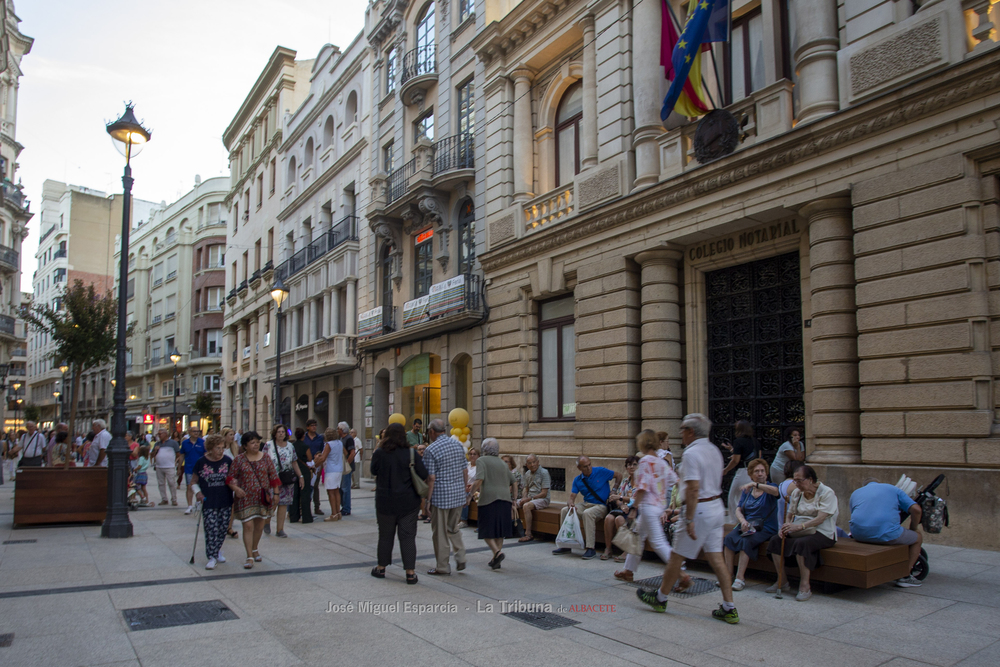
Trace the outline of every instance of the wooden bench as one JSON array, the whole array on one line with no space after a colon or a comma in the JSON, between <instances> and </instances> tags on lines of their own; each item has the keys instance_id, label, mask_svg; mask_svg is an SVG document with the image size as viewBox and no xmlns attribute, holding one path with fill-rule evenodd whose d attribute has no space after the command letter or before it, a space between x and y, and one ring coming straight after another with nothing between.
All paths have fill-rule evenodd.
<instances>
[{"instance_id":1,"label":"wooden bench","mask_svg":"<svg viewBox=\"0 0 1000 667\"><path fill-rule=\"evenodd\" d=\"M16 478L13 525L27 525L104 521L107 509L107 468L42 468L27 467L18 469Z\"/></svg>"},{"instance_id":2,"label":"wooden bench","mask_svg":"<svg viewBox=\"0 0 1000 667\"><path fill-rule=\"evenodd\" d=\"M849 538L839 538L835 547L821 551L822 565L812 572L810 579L866 589L904 577L909 574L908 547L900 545L877 545L861 543ZM556 536L560 527L560 511L564 504L553 504L545 509L533 513L533 533ZM767 554L767 543L760 545L760 555L756 561L751 560L747 569L777 573L772 561ZM786 559L786 575L798 578L798 568L793 559ZM595 542L604 545L603 521L597 523ZM734 527L728 524L725 528L726 533ZM700 553L698 560L705 561Z\"/></svg>"}]
</instances>

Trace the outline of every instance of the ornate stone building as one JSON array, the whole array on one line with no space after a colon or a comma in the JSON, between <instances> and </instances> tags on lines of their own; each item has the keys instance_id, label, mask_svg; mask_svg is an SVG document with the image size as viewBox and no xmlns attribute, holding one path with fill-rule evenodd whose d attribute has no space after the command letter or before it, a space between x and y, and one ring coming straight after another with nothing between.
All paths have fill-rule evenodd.
<instances>
[{"instance_id":1,"label":"ornate stone building","mask_svg":"<svg viewBox=\"0 0 1000 667\"><path fill-rule=\"evenodd\" d=\"M574 476L575 457L585 452L596 462L619 470L640 428L667 430L677 446L679 419L687 412L706 412L716 424L716 437L729 437L736 419L750 419L766 452L776 449L788 425L804 429L808 460L840 495L844 517L849 493L871 474L893 484L903 472L924 485L942 470L949 478L952 527L942 538L955 545L1000 548L1000 499L990 490L1000 483L1000 243L998 196L1000 169L1000 49L996 49L997 4L941 0L911 5L870 0L838 6L833 0L733 0L733 40L701 56L713 102L733 118L699 127L673 115L663 126L658 116L666 85L660 63L660 0L486 1L486 21L473 44L483 67L486 238L482 260L491 311L487 342L487 434L497 436L507 452L537 452L557 480ZM673 13L682 17L687 3L671 2Z\"/></svg>"},{"instance_id":2,"label":"ornate stone building","mask_svg":"<svg viewBox=\"0 0 1000 667\"><path fill-rule=\"evenodd\" d=\"M370 84L371 126L371 190L364 211L373 234L361 243L360 260L365 288L359 301L358 349L363 358L366 439L375 438L392 411L402 413L410 425L415 417L427 421L444 415L457 406L472 413L472 439L481 440L483 391L480 372L483 347L483 324L488 316L478 255L482 253L483 153L476 137L482 121L481 93L477 81L477 60L471 45L479 19L471 0L378 0L367 7L365 33L374 59Z\"/></svg>"},{"instance_id":3,"label":"ornate stone building","mask_svg":"<svg viewBox=\"0 0 1000 667\"><path fill-rule=\"evenodd\" d=\"M290 294L282 309L281 421L292 427L304 427L307 420L315 417L320 431L343 420L354 426L362 416L356 392L361 383L356 354L360 266L358 261L360 242L371 234L359 211L367 196L371 101L369 52L361 34L344 51L326 44L314 60L306 101L285 118L278 162L281 182L276 278L280 278ZM267 376L274 380L275 358L267 358Z\"/></svg>"}]
</instances>

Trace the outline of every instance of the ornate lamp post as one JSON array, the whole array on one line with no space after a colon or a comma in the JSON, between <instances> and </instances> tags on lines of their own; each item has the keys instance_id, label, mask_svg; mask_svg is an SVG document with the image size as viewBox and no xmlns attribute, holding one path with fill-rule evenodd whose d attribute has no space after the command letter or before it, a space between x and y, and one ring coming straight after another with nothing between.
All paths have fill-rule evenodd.
<instances>
[{"instance_id":1,"label":"ornate lamp post","mask_svg":"<svg viewBox=\"0 0 1000 667\"><path fill-rule=\"evenodd\" d=\"M280 363L282 348L282 329L281 322L283 314L280 308L289 295L289 291L285 288L279 274L271 290L271 295L277 305L276 320L277 337L276 346L276 360L275 397L272 404L274 410L273 425L280 423L281 415Z\"/></svg>"},{"instance_id":2,"label":"ornate lamp post","mask_svg":"<svg viewBox=\"0 0 1000 667\"><path fill-rule=\"evenodd\" d=\"M59 404L57 422L61 422L63 414L63 407L61 398L62 392L58 390L53 392L53 396Z\"/></svg>"},{"instance_id":3,"label":"ornate lamp post","mask_svg":"<svg viewBox=\"0 0 1000 667\"><path fill-rule=\"evenodd\" d=\"M175 429L179 431L181 430L176 428L177 426L176 413L178 389L177 384L177 364L180 360L181 356L175 347L169 357L173 364L173 397L172 422L171 435Z\"/></svg>"},{"instance_id":4,"label":"ornate lamp post","mask_svg":"<svg viewBox=\"0 0 1000 667\"><path fill-rule=\"evenodd\" d=\"M115 373L114 398L111 429L112 439L108 447L108 493L106 518L101 531L102 537L117 538L132 537L133 527L129 520L126 499L129 470L128 459L130 452L125 440L126 426L126 373L127 291L132 179L130 161L151 138L151 133L134 117L132 104L128 103L124 114L117 120L107 125L106 129L116 147L126 160L123 175L122 221L119 270L116 363Z\"/></svg>"},{"instance_id":5,"label":"ornate lamp post","mask_svg":"<svg viewBox=\"0 0 1000 667\"><path fill-rule=\"evenodd\" d=\"M20 405L23 401L19 396L18 393L21 386L21 382L13 382L11 385L14 391L15 413L15 433L17 432L19 419L18 418L18 413Z\"/></svg>"}]
</instances>

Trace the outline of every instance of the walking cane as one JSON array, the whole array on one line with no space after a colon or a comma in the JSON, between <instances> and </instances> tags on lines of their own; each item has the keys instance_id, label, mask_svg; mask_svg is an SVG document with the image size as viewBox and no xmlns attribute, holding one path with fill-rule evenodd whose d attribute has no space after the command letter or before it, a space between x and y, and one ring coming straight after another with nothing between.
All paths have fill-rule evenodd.
<instances>
[{"instance_id":1,"label":"walking cane","mask_svg":"<svg viewBox=\"0 0 1000 667\"><path fill-rule=\"evenodd\" d=\"M192 555L189 562L191 564L195 564L195 554L197 547L198 535L201 523L201 516L202 508L201 503L197 503L197 508L195 513L196 525L196 532L192 551Z\"/></svg>"},{"instance_id":2,"label":"walking cane","mask_svg":"<svg viewBox=\"0 0 1000 667\"><path fill-rule=\"evenodd\" d=\"M781 552L779 557L778 578L777 589L775 597L777 599L783 599L782 594L782 586L784 585L785 569L784 561L785 559L785 552L786 536L783 533L781 543Z\"/></svg>"}]
</instances>

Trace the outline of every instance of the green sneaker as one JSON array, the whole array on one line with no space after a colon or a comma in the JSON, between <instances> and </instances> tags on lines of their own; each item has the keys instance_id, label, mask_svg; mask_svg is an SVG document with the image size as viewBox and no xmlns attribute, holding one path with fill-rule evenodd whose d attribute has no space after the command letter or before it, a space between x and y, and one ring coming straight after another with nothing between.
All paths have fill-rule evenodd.
<instances>
[{"instance_id":1,"label":"green sneaker","mask_svg":"<svg viewBox=\"0 0 1000 667\"><path fill-rule=\"evenodd\" d=\"M655 612L664 613L667 605L666 601L661 602L657 598L657 590L651 590L638 589L636 593L637 596L640 601L650 606Z\"/></svg>"},{"instance_id":2,"label":"green sneaker","mask_svg":"<svg viewBox=\"0 0 1000 667\"><path fill-rule=\"evenodd\" d=\"M716 619L722 620L730 624L738 624L740 620L738 613L734 606L733 610L728 611L720 604L718 609L714 610L712 613L712 617Z\"/></svg>"}]
</instances>

